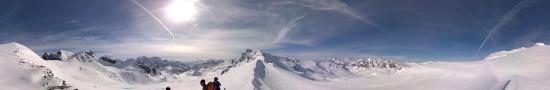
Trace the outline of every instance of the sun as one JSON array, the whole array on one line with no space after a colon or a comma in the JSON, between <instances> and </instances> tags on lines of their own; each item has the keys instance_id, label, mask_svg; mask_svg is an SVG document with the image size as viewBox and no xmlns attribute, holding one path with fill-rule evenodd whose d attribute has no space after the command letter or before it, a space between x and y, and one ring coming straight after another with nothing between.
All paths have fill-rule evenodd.
<instances>
[{"instance_id":1,"label":"sun","mask_svg":"<svg viewBox=\"0 0 550 90\"><path fill-rule=\"evenodd\" d=\"M197 13L197 11L196 4L197 0L174 0L165 8L165 12L168 18L169 16L170 20L172 20L176 22L181 22L192 21Z\"/></svg>"}]
</instances>

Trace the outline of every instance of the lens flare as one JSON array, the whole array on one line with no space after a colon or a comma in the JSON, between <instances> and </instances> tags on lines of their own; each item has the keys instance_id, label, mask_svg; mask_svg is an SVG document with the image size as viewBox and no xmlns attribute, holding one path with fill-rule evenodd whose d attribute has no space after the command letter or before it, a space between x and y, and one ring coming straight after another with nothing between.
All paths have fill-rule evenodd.
<instances>
[{"instance_id":1,"label":"lens flare","mask_svg":"<svg viewBox=\"0 0 550 90\"><path fill-rule=\"evenodd\" d=\"M172 20L176 22L181 22L190 21L194 19L194 17L197 13L196 2L198 1L194 0L175 0L165 8L166 15Z\"/></svg>"}]
</instances>

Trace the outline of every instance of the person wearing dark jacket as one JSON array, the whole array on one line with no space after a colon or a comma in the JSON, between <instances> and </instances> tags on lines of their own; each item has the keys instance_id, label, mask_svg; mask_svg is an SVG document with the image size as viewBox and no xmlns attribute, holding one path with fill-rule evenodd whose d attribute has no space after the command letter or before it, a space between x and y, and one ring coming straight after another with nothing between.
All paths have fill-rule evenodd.
<instances>
[{"instance_id":1,"label":"person wearing dark jacket","mask_svg":"<svg viewBox=\"0 0 550 90\"><path fill-rule=\"evenodd\" d=\"M200 82L201 87L202 85L202 90L207 90L207 86L205 80L203 78Z\"/></svg>"},{"instance_id":2,"label":"person wearing dark jacket","mask_svg":"<svg viewBox=\"0 0 550 90\"><path fill-rule=\"evenodd\" d=\"M217 77L214 77L214 83L216 87L216 90L221 90L221 86L220 88L221 84L220 82L219 82Z\"/></svg>"}]
</instances>

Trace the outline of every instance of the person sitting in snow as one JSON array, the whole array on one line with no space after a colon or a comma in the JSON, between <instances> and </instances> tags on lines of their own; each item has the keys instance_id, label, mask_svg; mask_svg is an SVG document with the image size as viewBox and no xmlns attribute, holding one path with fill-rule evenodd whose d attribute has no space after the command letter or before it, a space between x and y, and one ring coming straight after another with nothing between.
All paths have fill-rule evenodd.
<instances>
[{"instance_id":1,"label":"person sitting in snow","mask_svg":"<svg viewBox=\"0 0 550 90\"><path fill-rule=\"evenodd\" d=\"M200 82L201 87L202 85L202 90L207 90L207 86L205 80L203 78Z\"/></svg>"},{"instance_id":2,"label":"person sitting in snow","mask_svg":"<svg viewBox=\"0 0 550 90\"><path fill-rule=\"evenodd\" d=\"M220 85L221 87L221 83L219 82L217 77L214 77L214 83L216 90L221 90Z\"/></svg>"}]
</instances>

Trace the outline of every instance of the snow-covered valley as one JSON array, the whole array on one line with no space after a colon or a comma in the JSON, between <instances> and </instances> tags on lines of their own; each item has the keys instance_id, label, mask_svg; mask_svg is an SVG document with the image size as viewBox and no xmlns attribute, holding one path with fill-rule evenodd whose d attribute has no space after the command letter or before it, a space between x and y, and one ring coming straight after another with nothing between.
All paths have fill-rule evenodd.
<instances>
[{"instance_id":1,"label":"snow-covered valley","mask_svg":"<svg viewBox=\"0 0 550 90\"><path fill-rule=\"evenodd\" d=\"M550 89L550 46L539 43L533 46L506 51L496 52L488 56L483 60L468 62L435 62L413 63L397 63L390 60L375 58L331 58L324 60L301 60L278 56L257 50L246 49L239 58L227 60L202 60L185 62L165 60L159 57L141 57L124 60L115 59L108 56L97 56L91 51L84 51L75 53L61 50L55 53L46 52L40 56L26 46L16 43L0 44L0 78L2 90L40 90L44 89L89 90L119 90L123 89L136 90L162 90L167 87L176 90L197 90L202 89L198 82L202 79L212 81L214 77L219 77L222 89L227 90L356 90L545 90Z\"/></svg>"}]
</instances>

